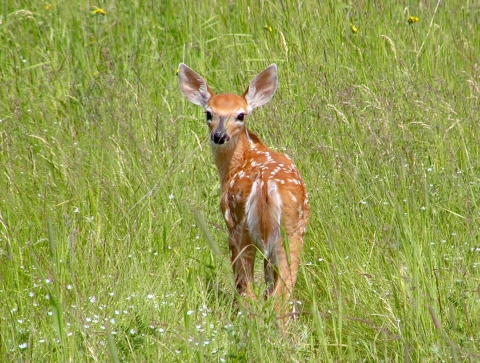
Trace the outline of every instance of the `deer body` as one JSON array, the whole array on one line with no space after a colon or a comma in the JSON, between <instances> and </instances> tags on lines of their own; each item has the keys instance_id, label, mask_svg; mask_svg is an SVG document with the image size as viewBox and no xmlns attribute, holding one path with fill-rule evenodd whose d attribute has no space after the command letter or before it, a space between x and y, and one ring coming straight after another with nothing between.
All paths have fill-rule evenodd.
<instances>
[{"instance_id":1,"label":"deer body","mask_svg":"<svg viewBox=\"0 0 480 363\"><path fill-rule=\"evenodd\" d=\"M268 102L274 94L277 84L277 70L274 64L269 67L254 78L243 95L225 94L214 95L204 79L184 64L179 65L179 83L182 91L189 100L205 109L209 128L213 155L220 176L221 194L220 206L229 231L229 247L236 286L239 294L255 298L250 284L253 280L255 255L258 250L263 254L267 294L277 298L276 307L277 311L283 310L295 283L303 241L309 214L308 198L304 183L296 167L287 155L273 151L263 144L258 137L249 131L245 125L246 118L255 108ZM282 242L282 229L288 238L288 243Z\"/></svg>"}]
</instances>

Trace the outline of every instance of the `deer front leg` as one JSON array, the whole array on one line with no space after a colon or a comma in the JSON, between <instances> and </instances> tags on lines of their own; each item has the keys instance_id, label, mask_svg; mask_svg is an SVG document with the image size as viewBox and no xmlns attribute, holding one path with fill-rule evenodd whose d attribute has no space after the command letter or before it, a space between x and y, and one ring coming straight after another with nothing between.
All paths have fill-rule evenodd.
<instances>
[{"instance_id":1,"label":"deer front leg","mask_svg":"<svg viewBox=\"0 0 480 363\"><path fill-rule=\"evenodd\" d=\"M254 265L256 250L255 246L252 243L247 231L237 229L230 234L229 243L229 247L231 256L231 260L234 276L236 288L240 296L246 296L253 299L256 298L251 288L251 284L253 280Z\"/></svg>"}]
</instances>

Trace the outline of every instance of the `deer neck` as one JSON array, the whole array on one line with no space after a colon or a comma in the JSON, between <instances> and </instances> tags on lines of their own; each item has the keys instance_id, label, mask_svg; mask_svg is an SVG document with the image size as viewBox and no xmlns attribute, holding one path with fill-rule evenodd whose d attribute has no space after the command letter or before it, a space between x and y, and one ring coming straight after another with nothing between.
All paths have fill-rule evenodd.
<instances>
[{"instance_id":1,"label":"deer neck","mask_svg":"<svg viewBox=\"0 0 480 363\"><path fill-rule=\"evenodd\" d=\"M243 132L239 135L237 140L232 139L225 145L220 147L215 145L212 146L212 150L214 158L220 177L221 188L223 191L225 186L238 168L242 166L245 160L245 154L256 142L251 138L252 134L245 128ZM253 135L256 141L256 136Z\"/></svg>"}]
</instances>

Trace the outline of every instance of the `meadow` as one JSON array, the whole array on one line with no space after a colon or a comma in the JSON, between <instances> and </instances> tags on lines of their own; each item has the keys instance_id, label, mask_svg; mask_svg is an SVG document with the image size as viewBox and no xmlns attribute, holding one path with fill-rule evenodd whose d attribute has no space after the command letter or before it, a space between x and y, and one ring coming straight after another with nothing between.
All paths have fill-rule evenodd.
<instances>
[{"instance_id":1,"label":"meadow","mask_svg":"<svg viewBox=\"0 0 480 363\"><path fill-rule=\"evenodd\" d=\"M0 4L0 361L17 362L472 362L480 361L480 6L478 1L271 0L205 1L8 1ZM279 89L269 104L256 110L247 125L272 148L290 154L305 179L312 209L299 276L290 307L299 313L282 334L276 327L271 301L244 302L236 310L229 262L226 227L219 209L219 180L212 158L203 111L185 100L178 87L176 72L182 61L204 76L215 91L242 93L252 77L273 62L279 68ZM261 294L263 279L259 268L258 289Z\"/></svg>"}]
</instances>

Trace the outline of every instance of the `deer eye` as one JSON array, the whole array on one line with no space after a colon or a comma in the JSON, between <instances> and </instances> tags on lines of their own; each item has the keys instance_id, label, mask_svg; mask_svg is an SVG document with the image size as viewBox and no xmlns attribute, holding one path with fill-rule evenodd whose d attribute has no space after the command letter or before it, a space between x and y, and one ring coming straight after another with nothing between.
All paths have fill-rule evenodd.
<instances>
[{"instance_id":1,"label":"deer eye","mask_svg":"<svg viewBox=\"0 0 480 363\"><path fill-rule=\"evenodd\" d=\"M212 120L213 117L211 112L209 111L205 111L207 122Z\"/></svg>"},{"instance_id":2,"label":"deer eye","mask_svg":"<svg viewBox=\"0 0 480 363\"><path fill-rule=\"evenodd\" d=\"M245 115L244 113L241 113L237 115L237 120L240 121L244 121Z\"/></svg>"}]
</instances>

